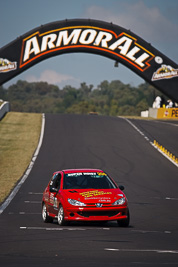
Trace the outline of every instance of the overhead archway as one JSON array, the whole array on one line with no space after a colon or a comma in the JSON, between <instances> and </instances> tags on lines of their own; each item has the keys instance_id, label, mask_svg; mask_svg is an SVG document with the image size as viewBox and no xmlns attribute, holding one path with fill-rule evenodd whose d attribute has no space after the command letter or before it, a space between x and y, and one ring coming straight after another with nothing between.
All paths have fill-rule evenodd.
<instances>
[{"instance_id":1,"label":"overhead archway","mask_svg":"<svg viewBox=\"0 0 178 267\"><path fill-rule=\"evenodd\" d=\"M80 52L98 54L109 58L121 63L133 71L149 83L176 102L178 102L178 65L141 38L132 32L114 24L101 21L86 19L76 19L74 20L67 20L59 21L40 26L21 36L12 42L0 49L0 85L6 82L44 59L65 53Z\"/></svg>"}]
</instances>

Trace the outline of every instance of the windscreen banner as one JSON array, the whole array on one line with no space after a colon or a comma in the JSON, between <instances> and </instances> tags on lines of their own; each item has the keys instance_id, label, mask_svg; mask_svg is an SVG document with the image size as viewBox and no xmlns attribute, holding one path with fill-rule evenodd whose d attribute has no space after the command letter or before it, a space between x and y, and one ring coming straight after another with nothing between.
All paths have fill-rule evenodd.
<instances>
[{"instance_id":1,"label":"windscreen banner","mask_svg":"<svg viewBox=\"0 0 178 267\"><path fill-rule=\"evenodd\" d=\"M53 56L55 56L66 53L75 53L79 52L96 54L104 56L109 58L124 65L133 71L146 81L166 95L175 102L178 102L178 65L141 38L130 31L111 23L101 21L86 19L76 19L74 20L66 20L54 22L38 27L23 35L0 49L0 85L8 81L39 62Z\"/></svg>"}]
</instances>

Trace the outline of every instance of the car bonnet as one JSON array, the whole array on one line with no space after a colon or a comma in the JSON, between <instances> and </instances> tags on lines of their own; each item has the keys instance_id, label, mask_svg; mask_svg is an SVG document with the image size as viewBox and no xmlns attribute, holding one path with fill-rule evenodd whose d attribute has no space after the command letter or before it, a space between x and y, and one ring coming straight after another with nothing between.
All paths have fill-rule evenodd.
<instances>
[{"instance_id":1,"label":"car bonnet","mask_svg":"<svg viewBox=\"0 0 178 267\"><path fill-rule=\"evenodd\" d=\"M74 199L81 202L88 204L89 203L97 203L95 202L104 203L113 203L117 200L123 197L125 197L124 193L119 189L87 189L83 190L79 189L70 189L68 190L64 190L65 192L65 196L68 198Z\"/></svg>"}]
</instances>

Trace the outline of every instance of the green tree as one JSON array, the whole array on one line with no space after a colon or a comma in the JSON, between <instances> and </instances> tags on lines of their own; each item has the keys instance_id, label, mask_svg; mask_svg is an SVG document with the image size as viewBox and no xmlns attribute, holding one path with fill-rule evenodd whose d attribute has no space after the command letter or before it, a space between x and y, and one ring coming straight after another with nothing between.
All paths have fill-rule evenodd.
<instances>
[{"instance_id":1,"label":"green tree","mask_svg":"<svg viewBox=\"0 0 178 267\"><path fill-rule=\"evenodd\" d=\"M81 84L79 88L77 89L71 86L66 86L62 89L56 86L45 82L31 83L19 80L17 83L12 85L5 89L1 86L0 89L0 98L10 101L12 111L31 112L61 113L68 113L87 114L91 112L97 112L102 115L109 115L113 116L122 115L140 115L140 111L147 109L150 105L151 107L156 95L163 95L160 93L150 85L146 83L141 84L137 87L133 87L128 84L123 84L121 81L117 80L109 82L105 80L102 82L94 89L93 85L87 85L85 82Z\"/></svg>"}]
</instances>

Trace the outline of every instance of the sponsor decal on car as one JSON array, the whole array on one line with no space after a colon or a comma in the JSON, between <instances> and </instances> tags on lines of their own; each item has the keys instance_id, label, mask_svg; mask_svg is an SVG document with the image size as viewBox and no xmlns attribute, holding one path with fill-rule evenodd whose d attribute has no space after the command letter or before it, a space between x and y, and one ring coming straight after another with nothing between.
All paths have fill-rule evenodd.
<instances>
[{"instance_id":1,"label":"sponsor decal on car","mask_svg":"<svg viewBox=\"0 0 178 267\"><path fill-rule=\"evenodd\" d=\"M80 195L81 195L86 198L93 197L94 196L98 196L112 194L111 192L106 192L99 190L95 190L93 191L89 191L80 193Z\"/></svg>"},{"instance_id":2,"label":"sponsor decal on car","mask_svg":"<svg viewBox=\"0 0 178 267\"><path fill-rule=\"evenodd\" d=\"M152 80L153 81L164 79L168 79L173 78L178 76L178 69L175 69L169 65L161 65L161 67L157 69L157 71L153 73Z\"/></svg>"},{"instance_id":3,"label":"sponsor decal on car","mask_svg":"<svg viewBox=\"0 0 178 267\"><path fill-rule=\"evenodd\" d=\"M100 176L106 176L107 174L103 172L97 172L97 175Z\"/></svg>"},{"instance_id":4,"label":"sponsor decal on car","mask_svg":"<svg viewBox=\"0 0 178 267\"><path fill-rule=\"evenodd\" d=\"M60 51L70 49L83 48L87 48L94 51L95 50L110 53L128 62L134 66L138 69L143 72L150 67L149 61L150 61L156 56L139 44L136 38L122 31L119 35L112 31L111 30L102 28L89 26L71 26L68 27L56 29L42 33L38 31L31 35L23 39L22 51L21 52L20 69L26 65L34 60L39 58L52 52Z\"/></svg>"},{"instance_id":5,"label":"sponsor decal on car","mask_svg":"<svg viewBox=\"0 0 178 267\"><path fill-rule=\"evenodd\" d=\"M0 72L2 73L11 71L17 69L17 62L12 62L7 59L0 58Z\"/></svg>"},{"instance_id":6,"label":"sponsor decal on car","mask_svg":"<svg viewBox=\"0 0 178 267\"><path fill-rule=\"evenodd\" d=\"M70 173L65 175L68 177L77 177L82 175L89 176L93 176L93 178L100 178L102 176L107 176L107 174L103 172L87 172L81 173L83 172L79 172L77 173Z\"/></svg>"}]
</instances>

